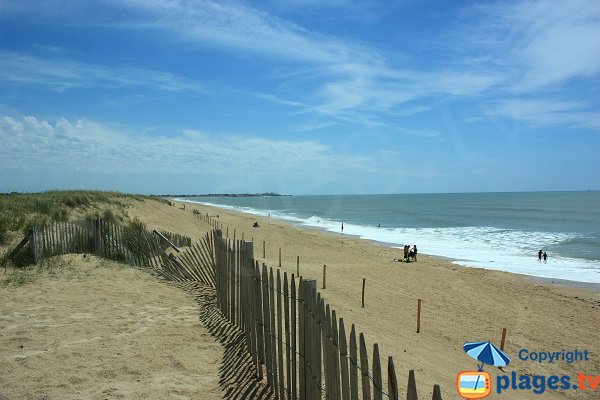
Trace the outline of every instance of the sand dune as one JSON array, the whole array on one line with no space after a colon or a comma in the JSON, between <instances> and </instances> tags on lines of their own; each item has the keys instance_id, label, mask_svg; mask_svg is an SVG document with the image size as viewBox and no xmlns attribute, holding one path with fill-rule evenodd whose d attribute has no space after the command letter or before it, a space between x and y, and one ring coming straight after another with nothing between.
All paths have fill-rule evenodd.
<instances>
[{"instance_id":1,"label":"sand dune","mask_svg":"<svg viewBox=\"0 0 600 400\"><path fill-rule=\"evenodd\" d=\"M0 288L0 399L102 399L113 398L136 399L142 398L153 399L220 399L219 372L223 350L199 320L199 307L192 297L180 289L162 282L145 272L94 257L78 255L68 255L54 260L53 270L38 273L34 282L15 288Z\"/></svg>"}]
</instances>

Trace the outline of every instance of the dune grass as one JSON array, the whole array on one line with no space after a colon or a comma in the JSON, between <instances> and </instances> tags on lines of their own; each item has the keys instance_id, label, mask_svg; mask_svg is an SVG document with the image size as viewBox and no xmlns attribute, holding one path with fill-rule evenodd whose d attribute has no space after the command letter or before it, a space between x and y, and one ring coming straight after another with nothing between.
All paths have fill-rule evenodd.
<instances>
[{"instance_id":1,"label":"dune grass","mask_svg":"<svg viewBox=\"0 0 600 400\"><path fill-rule=\"evenodd\" d=\"M40 193L22 193L0 194L0 245L9 243L14 236L23 234L34 225L41 226L54 222L62 222L77 218L83 218L90 219L101 218L113 221L122 221L126 216L125 209L130 201L145 201L150 196L135 195L112 192L72 190L68 191L48 191ZM151 197L157 201L161 199Z\"/></svg>"}]
</instances>

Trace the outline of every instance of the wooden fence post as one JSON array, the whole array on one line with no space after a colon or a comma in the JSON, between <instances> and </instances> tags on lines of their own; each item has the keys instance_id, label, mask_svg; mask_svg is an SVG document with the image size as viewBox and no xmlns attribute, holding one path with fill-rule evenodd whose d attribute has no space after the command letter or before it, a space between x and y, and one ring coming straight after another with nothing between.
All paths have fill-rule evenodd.
<instances>
[{"instance_id":1,"label":"wooden fence post","mask_svg":"<svg viewBox=\"0 0 600 400\"><path fill-rule=\"evenodd\" d=\"M264 239L263 241L263 259L267 258L266 257L266 245Z\"/></svg>"},{"instance_id":2,"label":"wooden fence post","mask_svg":"<svg viewBox=\"0 0 600 400\"><path fill-rule=\"evenodd\" d=\"M326 265L323 265L323 274L322 289L326 289Z\"/></svg>"},{"instance_id":3,"label":"wooden fence post","mask_svg":"<svg viewBox=\"0 0 600 400\"><path fill-rule=\"evenodd\" d=\"M383 388L381 370L379 350L378 344L375 342L373 350L373 361L372 368L373 380L373 384L374 400L383 400Z\"/></svg>"},{"instance_id":4,"label":"wooden fence post","mask_svg":"<svg viewBox=\"0 0 600 400\"><path fill-rule=\"evenodd\" d=\"M362 308L366 307L365 306L365 290L366 278L363 278L362 287Z\"/></svg>"},{"instance_id":5,"label":"wooden fence post","mask_svg":"<svg viewBox=\"0 0 600 400\"><path fill-rule=\"evenodd\" d=\"M281 268L281 259L282 259L281 255L282 251L281 252L281 247L279 247L279 268Z\"/></svg>"},{"instance_id":6,"label":"wooden fence post","mask_svg":"<svg viewBox=\"0 0 600 400\"><path fill-rule=\"evenodd\" d=\"M30 249L34 259L35 263L38 264L38 258L36 244L35 229L36 231L35 226L33 228L28 231L29 243Z\"/></svg>"},{"instance_id":7,"label":"wooden fence post","mask_svg":"<svg viewBox=\"0 0 600 400\"><path fill-rule=\"evenodd\" d=\"M300 256L297 256L297 274L295 275L300 276L299 271L300 260Z\"/></svg>"},{"instance_id":8,"label":"wooden fence post","mask_svg":"<svg viewBox=\"0 0 600 400\"><path fill-rule=\"evenodd\" d=\"M341 348L339 338L338 323L338 319L335 310L332 310L331 323L331 336L333 351L333 382L335 393L335 399L339 400L341 393L341 369L340 360Z\"/></svg>"},{"instance_id":9,"label":"wooden fence post","mask_svg":"<svg viewBox=\"0 0 600 400\"><path fill-rule=\"evenodd\" d=\"M442 400L440 386L437 384L434 385L432 400Z\"/></svg>"},{"instance_id":10,"label":"wooden fence post","mask_svg":"<svg viewBox=\"0 0 600 400\"><path fill-rule=\"evenodd\" d=\"M315 383L313 379L316 378L316 370L321 368L320 359L317 366L315 355L316 340L320 340L320 335L316 335L315 326L315 318L317 311L315 295L316 291L316 280L312 279L310 280L302 280L302 290L303 294L302 299L301 308L303 308L300 335L300 345L302 362L301 363L299 372L301 385L300 390L300 396L304 395L308 398L313 398L315 391Z\"/></svg>"},{"instance_id":11,"label":"wooden fence post","mask_svg":"<svg viewBox=\"0 0 600 400\"><path fill-rule=\"evenodd\" d=\"M96 255L100 255L101 242L100 241L100 223L99 219L95 219L97 220L94 220L94 251Z\"/></svg>"},{"instance_id":12,"label":"wooden fence post","mask_svg":"<svg viewBox=\"0 0 600 400\"><path fill-rule=\"evenodd\" d=\"M351 400L358 400L358 368L357 345L355 329L355 325L353 323L351 327L350 338L350 346L349 351L350 361L349 365L350 369L350 377L349 375L350 388Z\"/></svg>"},{"instance_id":13,"label":"wooden fence post","mask_svg":"<svg viewBox=\"0 0 600 400\"><path fill-rule=\"evenodd\" d=\"M363 399L371 399L370 382L369 374L368 357L364 335L361 331L359 336L360 346L360 363L361 375L362 387Z\"/></svg>"},{"instance_id":14,"label":"wooden fence post","mask_svg":"<svg viewBox=\"0 0 600 400\"><path fill-rule=\"evenodd\" d=\"M290 399L296 399L297 393L297 374L298 372L296 350L297 348L297 322L296 315L297 317L296 308L297 300L295 278L292 273L291 280L291 289L290 287L291 302L290 307L291 305L291 336L291 366L292 370L291 375L291 395ZM298 320L300 317L298 314Z\"/></svg>"},{"instance_id":15,"label":"wooden fence post","mask_svg":"<svg viewBox=\"0 0 600 400\"><path fill-rule=\"evenodd\" d=\"M339 318L338 343L339 343L340 373L341 395L342 400L350 400L349 370L349 359L347 341L345 327L343 318Z\"/></svg>"},{"instance_id":16,"label":"wooden fence post","mask_svg":"<svg viewBox=\"0 0 600 400\"><path fill-rule=\"evenodd\" d=\"M417 333L420 333L420 329L421 313L421 308L422 300L420 299L418 299L417 320Z\"/></svg>"},{"instance_id":17,"label":"wooden fence post","mask_svg":"<svg viewBox=\"0 0 600 400\"><path fill-rule=\"evenodd\" d=\"M502 336L501 339L500 350L504 351L505 342L507 330L506 328L503 328Z\"/></svg>"},{"instance_id":18,"label":"wooden fence post","mask_svg":"<svg viewBox=\"0 0 600 400\"><path fill-rule=\"evenodd\" d=\"M397 381L393 359L390 355L388 361L388 394L390 400L399 400L398 390L398 386Z\"/></svg>"},{"instance_id":19,"label":"wooden fence post","mask_svg":"<svg viewBox=\"0 0 600 400\"><path fill-rule=\"evenodd\" d=\"M418 400L414 370L410 370L409 373L407 392L407 400Z\"/></svg>"},{"instance_id":20,"label":"wooden fence post","mask_svg":"<svg viewBox=\"0 0 600 400\"><path fill-rule=\"evenodd\" d=\"M306 351L305 344L306 340L305 335L305 315L307 311L306 307L305 296L306 292L304 288L304 283L302 278L299 278L298 295L298 353L299 357L298 364L298 399L306 399Z\"/></svg>"},{"instance_id":21,"label":"wooden fence post","mask_svg":"<svg viewBox=\"0 0 600 400\"><path fill-rule=\"evenodd\" d=\"M282 300L281 298L282 290L281 272L278 268L276 276L276 295L275 295L277 307L276 309L277 313L277 350L278 378L279 388L275 388L275 392L279 392L279 398L284 400L285 394L285 380L283 360L283 343L282 306Z\"/></svg>"},{"instance_id":22,"label":"wooden fence post","mask_svg":"<svg viewBox=\"0 0 600 400\"><path fill-rule=\"evenodd\" d=\"M285 341L286 345L285 348L286 370L285 376L286 378L286 391L285 391L287 399L292 399L292 395L291 370L292 366L290 354L291 350L290 320L290 307L289 300L290 300L288 284L288 276L287 272L284 272L283 277L283 293L284 321ZM295 319L295 314L291 317Z\"/></svg>"}]
</instances>

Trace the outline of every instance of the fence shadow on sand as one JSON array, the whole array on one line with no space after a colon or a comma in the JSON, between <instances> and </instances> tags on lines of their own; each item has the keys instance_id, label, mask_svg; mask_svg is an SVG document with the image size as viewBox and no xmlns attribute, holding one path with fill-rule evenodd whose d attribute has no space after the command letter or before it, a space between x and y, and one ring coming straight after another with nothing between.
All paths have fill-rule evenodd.
<instances>
[{"instance_id":1,"label":"fence shadow on sand","mask_svg":"<svg viewBox=\"0 0 600 400\"><path fill-rule=\"evenodd\" d=\"M224 348L222 363L219 369L219 383L222 391L223 399L240 400L270 400L275 399L275 395L266 383L257 380L251 356L247 350L243 331L227 320L222 314L217 306L215 289L200 282L182 282L175 284L191 295L200 306L200 313L199 318L209 332Z\"/></svg>"}]
</instances>

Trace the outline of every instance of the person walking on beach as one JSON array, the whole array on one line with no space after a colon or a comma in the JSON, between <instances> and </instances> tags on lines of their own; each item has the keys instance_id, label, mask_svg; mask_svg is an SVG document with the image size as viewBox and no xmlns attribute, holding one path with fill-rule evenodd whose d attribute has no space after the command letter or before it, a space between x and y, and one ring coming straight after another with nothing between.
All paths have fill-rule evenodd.
<instances>
[{"instance_id":1,"label":"person walking on beach","mask_svg":"<svg viewBox=\"0 0 600 400\"><path fill-rule=\"evenodd\" d=\"M344 229L344 225L342 222L341 227L341 232L342 234Z\"/></svg>"},{"instance_id":2,"label":"person walking on beach","mask_svg":"<svg viewBox=\"0 0 600 400\"><path fill-rule=\"evenodd\" d=\"M543 263L547 263L547 253L545 252L543 252Z\"/></svg>"},{"instance_id":3,"label":"person walking on beach","mask_svg":"<svg viewBox=\"0 0 600 400\"><path fill-rule=\"evenodd\" d=\"M538 262L541 262L542 260L543 251L540 249L538 253Z\"/></svg>"}]
</instances>

